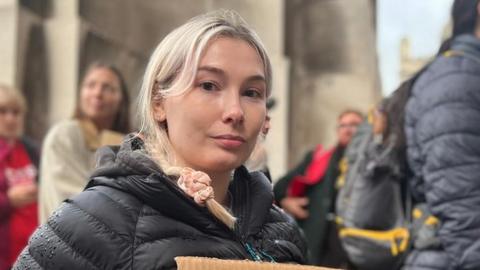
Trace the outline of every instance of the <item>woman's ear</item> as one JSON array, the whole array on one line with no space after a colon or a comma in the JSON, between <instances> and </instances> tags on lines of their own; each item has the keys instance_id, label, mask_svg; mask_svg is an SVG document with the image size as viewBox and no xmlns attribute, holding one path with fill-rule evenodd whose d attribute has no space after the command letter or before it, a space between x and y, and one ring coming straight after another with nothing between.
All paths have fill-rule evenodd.
<instances>
[{"instance_id":1,"label":"woman's ear","mask_svg":"<svg viewBox=\"0 0 480 270\"><path fill-rule=\"evenodd\" d=\"M265 118L264 124L263 124L261 132L265 137L268 133L270 129L271 125L270 121L271 119L269 115L267 114Z\"/></svg>"},{"instance_id":2,"label":"woman's ear","mask_svg":"<svg viewBox=\"0 0 480 270\"><path fill-rule=\"evenodd\" d=\"M164 107L162 101L154 101L153 104L153 113L154 119L158 122L164 122L166 119L166 115Z\"/></svg>"}]
</instances>

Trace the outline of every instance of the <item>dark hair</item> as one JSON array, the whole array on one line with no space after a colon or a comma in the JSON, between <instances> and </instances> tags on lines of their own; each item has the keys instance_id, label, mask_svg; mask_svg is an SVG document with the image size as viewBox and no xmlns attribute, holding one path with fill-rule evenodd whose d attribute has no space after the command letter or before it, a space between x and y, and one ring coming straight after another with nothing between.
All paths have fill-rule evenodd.
<instances>
[{"instance_id":1,"label":"dark hair","mask_svg":"<svg viewBox=\"0 0 480 270\"><path fill-rule=\"evenodd\" d=\"M120 103L119 110L116 115L111 130L126 134L130 132L130 130L129 97L128 89L125 81L122 75L118 69L113 65L97 61L95 61L89 65L85 72L81 82L82 84L86 75L93 70L99 68L104 68L108 69L114 73L118 79L120 84L120 89L122 94L122 98ZM79 94L82 87L80 86L78 91L76 107L74 112L73 119L82 119L86 117L81 110Z\"/></svg>"},{"instance_id":2,"label":"dark hair","mask_svg":"<svg viewBox=\"0 0 480 270\"><path fill-rule=\"evenodd\" d=\"M480 0L455 0L452 7L451 12L451 16L453 24L452 34L450 38L443 42L439 50L439 54L450 49L450 45L452 40L457 36L463 34L470 34L474 33L476 27L478 14L477 7Z\"/></svg>"},{"instance_id":3,"label":"dark hair","mask_svg":"<svg viewBox=\"0 0 480 270\"><path fill-rule=\"evenodd\" d=\"M384 99L380 105L379 110L385 113L387 117L387 123L386 128L383 133L384 140L388 141L393 139L393 145L397 151L399 160L403 163L401 166L408 168L406 160L407 158L407 153L406 136L404 127L405 121L405 108L411 94L414 85L416 81L421 75L428 68L429 64L427 64L420 70L413 75L408 79L402 82L398 88L387 98Z\"/></svg>"},{"instance_id":4,"label":"dark hair","mask_svg":"<svg viewBox=\"0 0 480 270\"><path fill-rule=\"evenodd\" d=\"M473 33L475 29L476 25L477 15L478 17L477 7L479 0L455 0L452 7L451 14L453 22L453 27L452 36L456 36L462 34Z\"/></svg>"}]
</instances>

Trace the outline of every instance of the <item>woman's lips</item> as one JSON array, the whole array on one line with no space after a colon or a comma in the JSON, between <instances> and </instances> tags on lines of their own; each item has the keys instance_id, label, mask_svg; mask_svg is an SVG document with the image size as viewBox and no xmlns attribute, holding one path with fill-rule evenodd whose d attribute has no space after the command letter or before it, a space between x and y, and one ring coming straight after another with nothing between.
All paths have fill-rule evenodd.
<instances>
[{"instance_id":1,"label":"woman's lips","mask_svg":"<svg viewBox=\"0 0 480 270\"><path fill-rule=\"evenodd\" d=\"M246 141L243 137L234 135L218 135L220 136L215 136L213 137L217 143L221 145L223 148L232 149L237 148L244 144Z\"/></svg>"}]
</instances>

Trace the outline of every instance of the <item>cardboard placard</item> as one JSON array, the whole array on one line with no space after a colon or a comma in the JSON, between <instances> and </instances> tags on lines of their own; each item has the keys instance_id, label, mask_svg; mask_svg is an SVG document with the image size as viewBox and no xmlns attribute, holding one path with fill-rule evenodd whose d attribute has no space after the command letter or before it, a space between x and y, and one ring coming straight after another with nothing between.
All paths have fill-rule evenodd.
<instances>
[{"instance_id":1,"label":"cardboard placard","mask_svg":"<svg viewBox=\"0 0 480 270\"><path fill-rule=\"evenodd\" d=\"M246 260L226 260L213 258L197 257L176 257L175 259L177 264L178 270L335 270L332 268L327 268L321 267L292 264L275 263L261 262L257 262Z\"/></svg>"}]
</instances>

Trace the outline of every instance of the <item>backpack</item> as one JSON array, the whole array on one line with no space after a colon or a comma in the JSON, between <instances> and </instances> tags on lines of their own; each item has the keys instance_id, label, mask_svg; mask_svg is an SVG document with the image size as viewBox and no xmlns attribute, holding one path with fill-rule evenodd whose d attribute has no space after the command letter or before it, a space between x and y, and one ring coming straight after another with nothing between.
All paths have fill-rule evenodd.
<instances>
[{"instance_id":1,"label":"backpack","mask_svg":"<svg viewBox=\"0 0 480 270\"><path fill-rule=\"evenodd\" d=\"M428 206L424 203L417 203L412 208L413 200L406 181L410 173L406 160L406 149L405 136L403 131L404 117L404 108L411 92L412 87L418 77L428 68L429 64L406 81L393 93L391 97L384 100L384 114L370 114L367 120L360 126L346 149L345 155L340 164L340 175L337 181L338 194L336 200L336 221L338 228L340 241L351 263L359 270L392 270L400 268L411 247L418 249L434 249L441 246L437 234L440 223L438 219L430 213ZM467 52L450 50L442 53L446 57L464 56L471 59L480 62L478 57Z\"/></svg>"},{"instance_id":2,"label":"backpack","mask_svg":"<svg viewBox=\"0 0 480 270\"><path fill-rule=\"evenodd\" d=\"M348 146L344 157L340 165L341 174L337 182L339 189L336 202L336 221L338 228L340 241L348 256L351 263L359 269L377 270L398 269L402 263L410 245L409 215L411 207L409 195L402 194L403 186L405 174L400 165L396 151L392 143L384 144L379 143L372 131L372 123L366 121L358 127L356 134Z\"/></svg>"},{"instance_id":3,"label":"backpack","mask_svg":"<svg viewBox=\"0 0 480 270\"><path fill-rule=\"evenodd\" d=\"M412 232L418 230L412 227L412 199L407 187L406 180L409 172L406 160L406 150L405 137L403 129L404 117L404 107L410 95L411 89L415 81L426 67L410 79L404 82L391 96L383 101L383 111L378 110L370 113L366 120L360 125L346 149L344 157L340 163L340 175L337 180L336 217L340 241L351 263L359 270L392 270L400 268L412 243ZM422 224L428 215L428 211L417 211L415 224Z\"/></svg>"}]
</instances>

